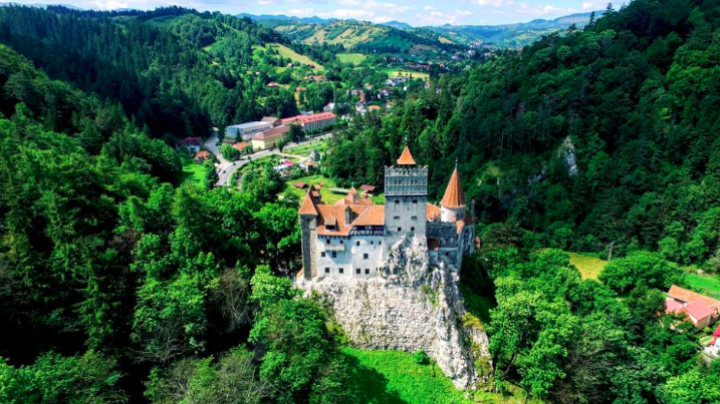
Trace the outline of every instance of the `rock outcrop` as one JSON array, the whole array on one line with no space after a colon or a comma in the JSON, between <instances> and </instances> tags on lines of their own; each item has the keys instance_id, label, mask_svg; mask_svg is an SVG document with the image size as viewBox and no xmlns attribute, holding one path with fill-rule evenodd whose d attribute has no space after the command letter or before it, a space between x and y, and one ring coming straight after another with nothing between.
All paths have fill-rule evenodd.
<instances>
[{"instance_id":1,"label":"rock outcrop","mask_svg":"<svg viewBox=\"0 0 720 404\"><path fill-rule=\"evenodd\" d=\"M434 259L428 256L425 239L415 238L403 238L395 244L383 265L381 276L368 279L356 279L316 278L312 280L299 279L297 285L308 295L317 292L332 305L336 319L353 345L367 349L386 349L399 350L411 353L423 349L437 364L459 389L476 387L479 378L475 363L489 363L487 333L477 326L477 322L469 321L458 286L459 270L440 259Z\"/></svg>"}]
</instances>

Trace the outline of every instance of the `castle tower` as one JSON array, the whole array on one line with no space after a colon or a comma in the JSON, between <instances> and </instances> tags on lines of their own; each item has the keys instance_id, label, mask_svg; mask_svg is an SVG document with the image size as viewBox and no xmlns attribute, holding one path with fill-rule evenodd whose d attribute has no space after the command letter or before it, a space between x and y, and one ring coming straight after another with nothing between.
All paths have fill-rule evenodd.
<instances>
[{"instance_id":1,"label":"castle tower","mask_svg":"<svg viewBox=\"0 0 720 404\"><path fill-rule=\"evenodd\" d=\"M386 245L391 246L402 237L411 233L415 236L426 237L427 184L428 180L428 169L417 165L412 156L408 147L406 146L397 162L397 166L385 167L385 219Z\"/></svg>"},{"instance_id":2,"label":"castle tower","mask_svg":"<svg viewBox=\"0 0 720 404\"><path fill-rule=\"evenodd\" d=\"M446 222L452 222L461 220L465 220L465 210L466 204L465 195L460 180L459 174L456 166L451 177L440 205L441 205L441 221Z\"/></svg>"},{"instance_id":3,"label":"castle tower","mask_svg":"<svg viewBox=\"0 0 720 404\"><path fill-rule=\"evenodd\" d=\"M301 233L302 258L304 275L305 279L310 280L313 276L317 274L316 246L318 214L317 208L315 204L313 193L315 191L312 185L308 191L299 210Z\"/></svg>"}]
</instances>

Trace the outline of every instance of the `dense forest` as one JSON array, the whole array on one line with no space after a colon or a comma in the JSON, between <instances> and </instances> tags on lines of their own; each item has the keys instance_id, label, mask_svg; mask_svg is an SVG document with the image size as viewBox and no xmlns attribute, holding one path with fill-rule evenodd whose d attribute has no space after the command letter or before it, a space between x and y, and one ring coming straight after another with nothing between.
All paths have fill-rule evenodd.
<instances>
[{"instance_id":1,"label":"dense forest","mask_svg":"<svg viewBox=\"0 0 720 404\"><path fill-rule=\"evenodd\" d=\"M299 269L300 240L296 199L276 199L283 186L272 169L248 177L242 191L182 184L180 155L160 138L208 133L210 126L298 108L291 92L266 88L268 73L245 75L255 44L288 43L272 31L235 17L168 8L152 13L102 13L3 6L0 15L0 135L0 403L261 403L372 403L358 383L360 368L342 349L345 340L320 300L299 297L287 274ZM720 361L708 366L698 357L700 347L693 326L664 313L664 288L684 282L684 265L720 272L720 224L719 122L715 113L720 99L720 5L710 0L636 0L619 11L610 10L583 30L572 29L458 74L445 74L426 91L419 89L385 116L355 117L348 129L335 137L323 162L328 174L340 182L382 184L382 171L408 141L418 162L430 165L432 197L438 199L456 160L469 198L474 199L483 249L465 261L460 281L469 311L479 295L497 304L485 317L494 367L481 389L499 397L521 388L525 397L560 403L717 403L720 399ZM562 249L614 256L598 280L583 280ZM362 82L376 72L344 66L336 80ZM331 47L315 51L328 61ZM385 403L400 402L389 391Z\"/></svg>"}]
</instances>

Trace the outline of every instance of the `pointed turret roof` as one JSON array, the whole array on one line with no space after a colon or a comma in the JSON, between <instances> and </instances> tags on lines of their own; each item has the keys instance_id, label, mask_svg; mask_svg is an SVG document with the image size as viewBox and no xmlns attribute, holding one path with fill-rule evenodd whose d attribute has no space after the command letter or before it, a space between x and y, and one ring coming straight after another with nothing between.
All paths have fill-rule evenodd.
<instances>
[{"instance_id":1,"label":"pointed turret roof","mask_svg":"<svg viewBox=\"0 0 720 404\"><path fill-rule=\"evenodd\" d=\"M301 215L308 215L317 216L318 214L314 201L310 193L312 192L312 187L311 187L305 197L302 203L298 213Z\"/></svg>"},{"instance_id":2,"label":"pointed turret roof","mask_svg":"<svg viewBox=\"0 0 720 404\"><path fill-rule=\"evenodd\" d=\"M459 174L458 174L457 166L454 170L447 187L443 198L441 202L441 206L447 208L454 209L464 207L466 204L465 195L461 184Z\"/></svg>"},{"instance_id":3,"label":"pointed turret roof","mask_svg":"<svg viewBox=\"0 0 720 404\"><path fill-rule=\"evenodd\" d=\"M399 165L416 165L416 163L413 158L407 145L406 145L400 157L397 161L398 166Z\"/></svg>"}]
</instances>

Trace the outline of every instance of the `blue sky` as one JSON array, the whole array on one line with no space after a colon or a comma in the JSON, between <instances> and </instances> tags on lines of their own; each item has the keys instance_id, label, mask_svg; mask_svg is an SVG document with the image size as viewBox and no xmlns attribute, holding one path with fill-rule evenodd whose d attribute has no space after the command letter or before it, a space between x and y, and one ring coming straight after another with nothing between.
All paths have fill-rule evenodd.
<instances>
[{"instance_id":1,"label":"blue sky","mask_svg":"<svg viewBox=\"0 0 720 404\"><path fill-rule=\"evenodd\" d=\"M59 3L71 4L82 8L107 10L121 8L150 9L162 6L177 5L201 10L218 11L234 14L244 12L254 14L283 14L303 17L316 16L327 18L355 19L379 23L394 20L406 22L414 26L452 24L485 24L489 25L522 22L540 18L548 19L579 12L605 9L608 0L448 0L440 1L418 0L229 0L150 0L146 1L130 0L58 0ZM42 0L13 0L22 3L42 2Z\"/></svg>"}]
</instances>

